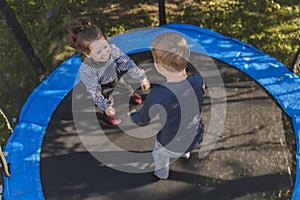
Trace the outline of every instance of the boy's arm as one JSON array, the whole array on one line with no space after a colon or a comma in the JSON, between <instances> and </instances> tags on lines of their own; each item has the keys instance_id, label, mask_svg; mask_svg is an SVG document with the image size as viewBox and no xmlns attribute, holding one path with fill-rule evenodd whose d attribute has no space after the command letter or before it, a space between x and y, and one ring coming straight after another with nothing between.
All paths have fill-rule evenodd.
<instances>
[{"instance_id":1,"label":"boy's arm","mask_svg":"<svg viewBox=\"0 0 300 200\"><path fill-rule=\"evenodd\" d=\"M105 111L110 105L110 104L106 98L105 99L101 92L101 86L98 82L98 77L96 73L91 70L89 66L82 66L80 70L80 78L86 87L87 93L88 91L91 95L93 99L95 104L103 111Z\"/></svg>"},{"instance_id":2,"label":"boy's arm","mask_svg":"<svg viewBox=\"0 0 300 200\"><path fill-rule=\"evenodd\" d=\"M132 121L137 124L140 125L144 125L148 124L151 120L149 112L151 108L154 104L157 104L154 101L155 99L152 94L152 92L151 90L147 96L147 97L146 101L145 101L143 106L139 112L130 112L129 115ZM158 112L154 110L155 111L151 110L151 115L155 116Z\"/></svg>"}]
</instances>

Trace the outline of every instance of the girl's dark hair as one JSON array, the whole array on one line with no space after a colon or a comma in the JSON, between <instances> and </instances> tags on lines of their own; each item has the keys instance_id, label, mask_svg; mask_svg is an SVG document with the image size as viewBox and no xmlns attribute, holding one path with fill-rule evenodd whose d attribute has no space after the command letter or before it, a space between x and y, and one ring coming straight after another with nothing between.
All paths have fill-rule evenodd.
<instances>
[{"instance_id":1,"label":"girl's dark hair","mask_svg":"<svg viewBox=\"0 0 300 200\"><path fill-rule=\"evenodd\" d=\"M88 54L90 53L90 49L88 48L88 44L103 37L107 38L105 36L99 28L86 16L82 16L74 19L70 21L67 25L68 40L71 47L75 49L75 50L79 52Z\"/></svg>"}]
</instances>

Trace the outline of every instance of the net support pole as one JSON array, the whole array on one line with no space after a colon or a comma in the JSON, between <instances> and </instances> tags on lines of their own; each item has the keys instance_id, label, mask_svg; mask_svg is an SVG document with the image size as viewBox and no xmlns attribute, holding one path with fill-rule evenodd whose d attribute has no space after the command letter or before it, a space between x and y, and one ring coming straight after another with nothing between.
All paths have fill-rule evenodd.
<instances>
[{"instance_id":1,"label":"net support pole","mask_svg":"<svg viewBox=\"0 0 300 200\"><path fill-rule=\"evenodd\" d=\"M161 26L166 24L166 19L165 4L165 0L158 0L159 8L159 25Z\"/></svg>"},{"instance_id":2,"label":"net support pole","mask_svg":"<svg viewBox=\"0 0 300 200\"><path fill-rule=\"evenodd\" d=\"M18 21L16 17L10 8L6 0L0 0L0 10L1 18L5 20L7 25L14 35L20 46L23 51L34 68L36 74L39 76L40 80L42 80L46 75L46 70L42 63L35 52L21 26Z\"/></svg>"},{"instance_id":3,"label":"net support pole","mask_svg":"<svg viewBox=\"0 0 300 200\"><path fill-rule=\"evenodd\" d=\"M296 73L297 71L298 70L300 70L300 69L299 69L298 68L300 64L300 47L299 47L295 56L294 57L294 58L290 67L290 70Z\"/></svg>"}]
</instances>

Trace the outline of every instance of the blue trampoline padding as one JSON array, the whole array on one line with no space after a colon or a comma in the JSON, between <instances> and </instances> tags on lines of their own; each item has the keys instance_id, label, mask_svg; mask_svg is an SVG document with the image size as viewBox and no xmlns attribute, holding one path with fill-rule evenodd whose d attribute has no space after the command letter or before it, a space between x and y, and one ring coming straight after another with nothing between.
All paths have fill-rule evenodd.
<instances>
[{"instance_id":1,"label":"blue trampoline padding","mask_svg":"<svg viewBox=\"0 0 300 200\"><path fill-rule=\"evenodd\" d=\"M6 159L10 166L11 177L4 177L5 188L4 193L4 199L22 200L33 199L44 199L40 177L40 157L42 142L49 122L53 113L59 104L63 99L79 81L77 77L77 72L82 62L77 54L64 62L49 75L47 79L42 82L31 94L24 104L20 113L18 124L14 128L13 134L10 137L4 150L9 153Z\"/></svg>"},{"instance_id":2,"label":"blue trampoline padding","mask_svg":"<svg viewBox=\"0 0 300 200\"><path fill-rule=\"evenodd\" d=\"M281 63L250 45L242 42L236 39L224 36L210 30L186 24L169 24L164 26L155 28L141 29L114 36L110 40L122 49L127 54L142 52L150 50L150 46L153 39L158 35L164 32L171 31L176 31L184 35L188 41L191 51L207 55L225 62L244 72L255 80L270 93L283 109L292 119L294 129L296 136L297 150L296 154L297 168L298 173L300 170L300 149L299 145L300 125L300 81L299 77L290 71ZM40 177L40 156L42 141L50 119L54 111L63 99L79 81L77 75L81 62L77 54L58 66L46 80L45 80L34 90L25 103L21 111L18 123L5 148L8 153L7 162L10 163L11 176L4 179L4 196L5 200L44 199ZM300 199L300 176L297 172L292 200Z\"/></svg>"},{"instance_id":3,"label":"blue trampoline padding","mask_svg":"<svg viewBox=\"0 0 300 200\"><path fill-rule=\"evenodd\" d=\"M23 122L23 121L37 124L47 126L53 112L61 101L69 91L73 88L75 81L75 77L81 64L81 59L76 55L62 63L54 72L52 72L48 78L40 84L30 96L23 106L20 114L19 121Z\"/></svg>"}]
</instances>

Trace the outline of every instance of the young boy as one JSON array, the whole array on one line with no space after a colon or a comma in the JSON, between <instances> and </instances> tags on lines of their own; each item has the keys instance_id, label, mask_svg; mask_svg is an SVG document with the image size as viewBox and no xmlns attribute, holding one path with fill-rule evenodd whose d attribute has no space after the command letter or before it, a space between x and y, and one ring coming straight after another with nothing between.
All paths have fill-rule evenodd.
<instances>
[{"instance_id":1,"label":"young boy","mask_svg":"<svg viewBox=\"0 0 300 200\"><path fill-rule=\"evenodd\" d=\"M167 179L169 175L169 162L170 158L189 157L191 151L199 146L202 141L204 127L201 116L201 108L204 96L204 79L198 74L187 76L186 69L190 53L187 42L183 36L174 32L167 32L156 37L152 43L152 52L154 60L154 65L157 71L166 78L166 81L159 86L151 89L143 106L139 112L131 111L130 114L131 119L137 124L142 125L148 124L151 120L151 116L159 114L160 120L163 126L157 134L153 152L155 164L155 170L154 174L160 179Z\"/></svg>"}]
</instances>

